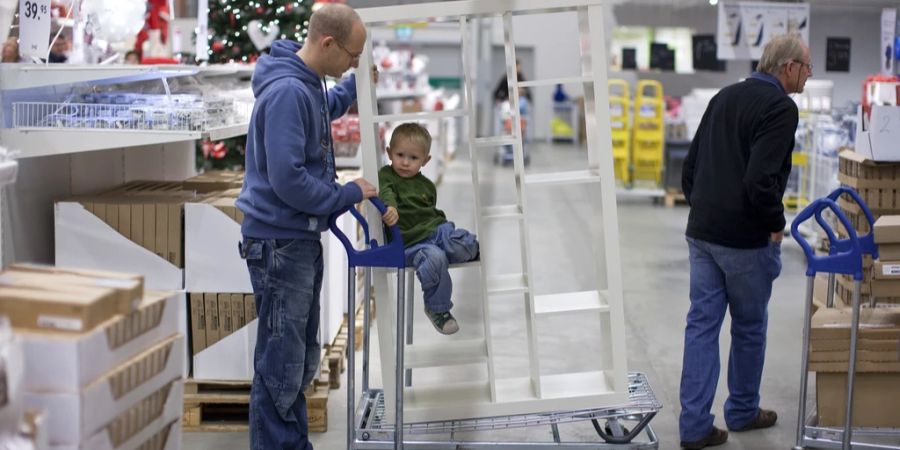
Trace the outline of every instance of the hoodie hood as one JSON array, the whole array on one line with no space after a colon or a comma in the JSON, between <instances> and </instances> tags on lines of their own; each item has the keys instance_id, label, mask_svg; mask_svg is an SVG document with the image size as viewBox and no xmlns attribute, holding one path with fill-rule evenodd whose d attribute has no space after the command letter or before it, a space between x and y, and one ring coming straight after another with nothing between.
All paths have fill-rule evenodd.
<instances>
[{"instance_id":1,"label":"hoodie hood","mask_svg":"<svg viewBox=\"0 0 900 450\"><path fill-rule=\"evenodd\" d=\"M296 54L302 46L297 42L289 40L277 40L272 44L269 54L264 55L257 60L257 65L252 80L252 88L254 96L258 98L263 91L272 83L283 78L295 78L321 89L321 78L311 69Z\"/></svg>"}]
</instances>

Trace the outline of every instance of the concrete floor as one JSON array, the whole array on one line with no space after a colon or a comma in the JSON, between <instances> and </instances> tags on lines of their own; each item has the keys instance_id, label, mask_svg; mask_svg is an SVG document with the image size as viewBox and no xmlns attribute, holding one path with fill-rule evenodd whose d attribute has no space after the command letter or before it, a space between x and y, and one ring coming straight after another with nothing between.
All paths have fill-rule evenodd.
<instances>
[{"instance_id":1,"label":"concrete floor","mask_svg":"<svg viewBox=\"0 0 900 450\"><path fill-rule=\"evenodd\" d=\"M659 437L659 449L679 449L677 424L684 321L689 304L687 249L683 234L689 208L681 205L669 210L646 199L620 199L618 209L624 288L628 370L645 372L663 408L650 424ZM731 434L723 449L762 449L789 448L794 442L797 408L805 260L798 246L786 241L783 253L783 272L775 284L769 311L769 343L762 385L762 406L779 412L779 424L768 430ZM589 225L589 192L576 187L529 191L527 199L529 211L542 211L528 221L537 293L547 292L565 285L571 290L587 289L596 282L591 273L589 246L559 245L562 240L587 234ZM561 371L600 350L589 329L553 322L542 330L559 329L558 335L542 337L539 345L546 372ZM448 165L443 184L439 188L439 205L458 226L473 228L472 187L468 157L462 155ZM454 312L461 324L460 338L482 336L480 303L467 301L479 298L478 274L471 269L461 269L453 274L455 287ZM586 161L583 150L567 145L532 144L530 172L553 171L583 167ZM486 204L511 203L512 169L494 166L488 153L479 158L483 183L482 194ZM316 449L345 448L346 392L343 387L329 395L329 432L311 435ZM498 376L522 370L516 359L524 353L514 339L524 337L522 325L512 324L491 330L496 342L510 341L496 352ZM233 450L249 448L246 433L186 433L183 440L185 450ZM510 259L507 245L517 245L517 234L506 233L504 242L483 243L483 256L508 273L520 266L517 256ZM724 427L721 410L726 397L725 372L729 341L727 317L721 339L722 372L713 411L717 426ZM589 422L560 426L563 439L589 442L598 440ZM501 434L501 439L530 440L550 440L550 427L519 429ZM437 335L416 307L416 338L423 342L455 338ZM377 344L373 343L373 386L380 383ZM422 375L426 377L466 376L465 372L440 371ZM516 310L502 305L492 309L491 316L497 318Z\"/></svg>"}]
</instances>

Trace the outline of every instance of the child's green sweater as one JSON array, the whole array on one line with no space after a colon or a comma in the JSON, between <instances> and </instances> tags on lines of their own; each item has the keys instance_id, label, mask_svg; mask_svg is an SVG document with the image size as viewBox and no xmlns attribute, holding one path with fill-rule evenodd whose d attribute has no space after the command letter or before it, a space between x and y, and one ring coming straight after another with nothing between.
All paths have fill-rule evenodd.
<instances>
[{"instance_id":1,"label":"child's green sweater","mask_svg":"<svg viewBox=\"0 0 900 450\"><path fill-rule=\"evenodd\" d=\"M446 216L442 211L436 208L436 187L429 179L420 173L411 178L400 177L391 166L386 166L379 170L380 199L388 206L392 206L397 209L399 216L398 224L406 247L423 240L435 232L438 226L446 221Z\"/></svg>"}]
</instances>

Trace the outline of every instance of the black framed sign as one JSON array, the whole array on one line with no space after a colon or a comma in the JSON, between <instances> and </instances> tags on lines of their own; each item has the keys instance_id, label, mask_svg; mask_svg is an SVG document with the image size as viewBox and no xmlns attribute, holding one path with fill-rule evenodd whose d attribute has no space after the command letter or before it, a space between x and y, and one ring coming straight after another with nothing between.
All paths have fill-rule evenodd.
<instances>
[{"instance_id":1,"label":"black framed sign","mask_svg":"<svg viewBox=\"0 0 900 450\"><path fill-rule=\"evenodd\" d=\"M831 72L849 72L850 68L851 42L851 38L839 37L828 37L826 43L826 71Z\"/></svg>"}]
</instances>

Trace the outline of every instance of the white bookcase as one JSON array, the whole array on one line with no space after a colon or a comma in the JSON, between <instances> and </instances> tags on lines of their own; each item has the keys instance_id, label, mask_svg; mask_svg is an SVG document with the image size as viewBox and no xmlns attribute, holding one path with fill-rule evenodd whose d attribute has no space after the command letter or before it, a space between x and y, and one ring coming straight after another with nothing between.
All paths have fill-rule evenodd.
<instances>
[{"instance_id":1,"label":"white bookcase","mask_svg":"<svg viewBox=\"0 0 900 450\"><path fill-rule=\"evenodd\" d=\"M464 1L399 6L357 10L369 26L425 20L457 23L460 36L465 98L459 109L428 113L380 115L370 73L361 70L357 75L362 149L375 149L378 123L393 121L425 121L458 116L467 120L476 231L484 249L490 241L514 234L519 236L517 248L505 248L506 255L493 255L483 251L479 262L473 264L479 268L483 311L483 339L448 337L439 344L412 344L405 347L405 369L484 364L485 379L442 379L440 385L417 386L415 376L404 392L404 418L409 422L498 416L534 412L581 409L623 404L628 396L619 241L607 95L606 56L602 0L510 0L502 2ZM559 185L580 185L589 190L594 201L584 206L591 209L591 242L579 244L590 246L596 264L584 269L597 284L592 290L565 291L536 295L535 282L543 276L533 270L529 220L547 212L530 208L525 195L533 190L552 189ZM579 84L584 88L586 127L588 147L586 160L580 170L526 174L520 123L518 86L552 86L560 83ZM549 14L576 11L580 30L581 72L565 78L519 82L516 78L513 16L521 14ZM506 71L512 96L513 126L511 135L478 137L471 56L474 45L470 30L473 19L502 16L504 34ZM586 369L553 374L543 370L537 344L545 338L555 338L560 330L538 326L541 319L570 314L594 318L600 335L581 338L602 343L601 355L585 355ZM496 323L489 312L500 296L505 302L510 295L516 295L518 314L500 320L525 320L521 346L527 350L527 372L513 378L498 378L495 368L495 349L491 329ZM394 399L396 298L386 270L373 271L378 312L378 337L385 398ZM505 144L514 146L514 180L511 204L489 204L480 194L479 152L493 152ZM363 176L376 184L380 160L374 152L363 153ZM500 260L508 260L511 252L521 261L521 272L504 272ZM360 62L360 67L371 66L371 38ZM380 223L380 215L370 209L367 216L370 223ZM386 402L388 420L393 420L393 403ZM382 239L380 227L371 227L375 238Z\"/></svg>"}]
</instances>

